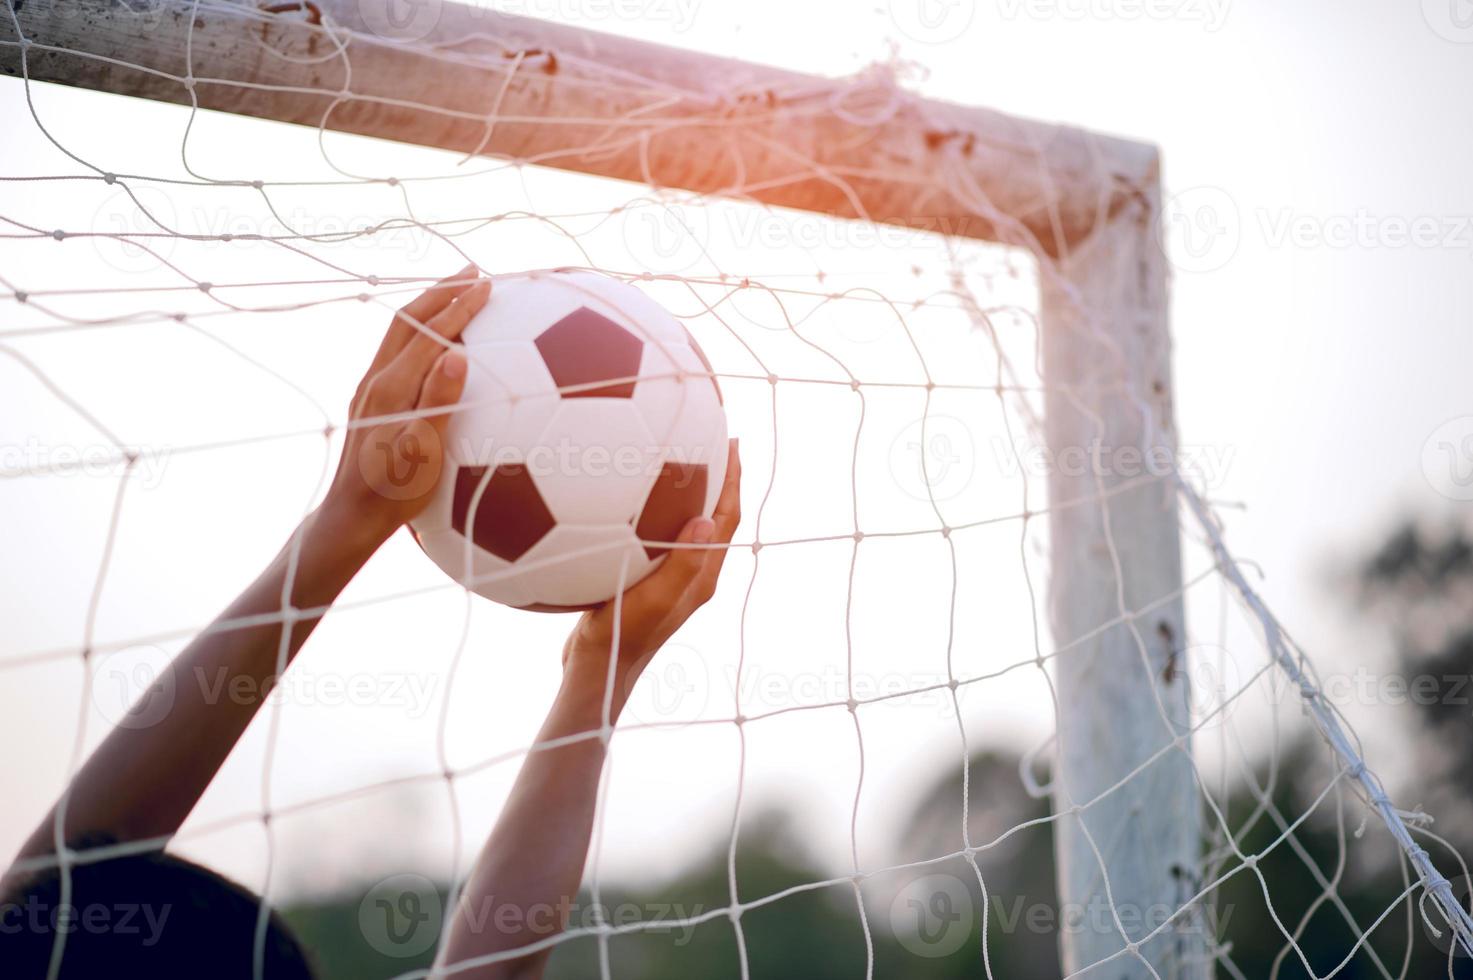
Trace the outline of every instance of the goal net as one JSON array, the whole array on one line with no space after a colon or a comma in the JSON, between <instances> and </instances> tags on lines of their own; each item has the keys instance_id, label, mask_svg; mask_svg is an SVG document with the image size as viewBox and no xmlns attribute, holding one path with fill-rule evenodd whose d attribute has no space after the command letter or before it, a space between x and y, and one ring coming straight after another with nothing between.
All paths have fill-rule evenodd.
<instances>
[{"instance_id":1,"label":"goal net","mask_svg":"<svg viewBox=\"0 0 1473 980\"><path fill-rule=\"evenodd\" d=\"M1365 763L1362 746L1233 554L1213 502L1224 460L1174 429L1159 163L1152 147L918 98L892 63L844 80L820 80L444 3L10 3L0 19L0 99L8 145L0 169L0 360L7 594L28 598L1 660L16 803L5 841L14 847L142 691L176 682L167 665L317 502L341 450L348 400L394 308L467 260L495 278L580 268L634 283L682 321L707 354L744 456L743 514L716 596L653 661L609 743L584 891L570 901L549 970L555 976L779 976L1420 977L1464 970L1473 942L1462 861L1422 813L1402 810ZM66 851L42 864L72 867L165 845L237 877L315 942L324 975L447 976L482 964L432 961L458 892L532 742L570 620L493 605L446 576L400 533L364 569L272 692L263 711L177 837Z\"/></svg>"}]
</instances>

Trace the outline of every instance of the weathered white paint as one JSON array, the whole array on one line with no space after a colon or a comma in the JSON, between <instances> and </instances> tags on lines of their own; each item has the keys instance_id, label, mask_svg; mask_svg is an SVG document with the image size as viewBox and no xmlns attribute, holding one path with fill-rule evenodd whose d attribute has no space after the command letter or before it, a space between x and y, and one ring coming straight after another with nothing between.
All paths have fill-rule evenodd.
<instances>
[{"instance_id":1,"label":"weathered white paint","mask_svg":"<svg viewBox=\"0 0 1473 980\"><path fill-rule=\"evenodd\" d=\"M1168 462L1177 445L1171 398L1165 257L1158 244L1159 194L1144 194L1057 263L1057 277L1043 276L1043 367L1048 386L1045 426L1053 459L1084 459L1086 466L1059 466L1049 481L1051 561L1050 619L1060 646L1086 638L1057 657L1054 672L1059 711L1055 784L1057 877L1062 901L1084 917L1063 939L1066 972L1080 971L1140 941L1200 888L1201 805L1189 754L1190 713L1186 675L1176 480L1118 455L1121 447L1155 448ZM1162 979L1211 977L1202 919L1194 908L1141 947L1083 975L1111 979L1151 977L1146 961ZM1140 768L1120 789L1110 789Z\"/></svg>"}]
</instances>

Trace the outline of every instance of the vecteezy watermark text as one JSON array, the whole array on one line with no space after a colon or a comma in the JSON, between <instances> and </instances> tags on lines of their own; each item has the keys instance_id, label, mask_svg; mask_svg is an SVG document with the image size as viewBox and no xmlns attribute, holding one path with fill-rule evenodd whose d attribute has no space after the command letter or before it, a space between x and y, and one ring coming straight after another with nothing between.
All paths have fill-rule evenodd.
<instances>
[{"instance_id":1,"label":"vecteezy watermark text","mask_svg":"<svg viewBox=\"0 0 1473 980\"><path fill-rule=\"evenodd\" d=\"M519 905L488 894L458 902L454 914L472 935L496 934L547 937L564 930L588 931L601 926L626 927L639 923L641 932L673 934L672 944L678 948L687 945L693 937L696 919L705 911L705 905L657 902L589 902L566 896L553 901ZM425 876L410 873L394 875L377 882L360 901L358 918L360 931L371 947L386 955L400 958L418 955L435 946L443 931L445 902L441 890Z\"/></svg>"},{"instance_id":2,"label":"vecteezy watermark text","mask_svg":"<svg viewBox=\"0 0 1473 980\"><path fill-rule=\"evenodd\" d=\"M137 937L141 947L153 947L159 942L172 909L172 905L128 902L49 903L32 894L20 901L0 904L0 935L17 935L25 932L53 935L57 933L68 935L75 933Z\"/></svg>"},{"instance_id":3,"label":"vecteezy watermark text","mask_svg":"<svg viewBox=\"0 0 1473 980\"><path fill-rule=\"evenodd\" d=\"M1094 476L1130 479L1168 476L1177 472L1208 491L1221 488L1236 456L1232 446L1194 445L1175 447L1162 446L1144 447L1136 445L1108 446L1099 439L1087 444L1056 448L1035 444L1015 444L996 437L992 445L994 460L1000 472L1007 477L1022 475L1039 478L1053 476L1076 478Z\"/></svg>"},{"instance_id":4,"label":"vecteezy watermark text","mask_svg":"<svg viewBox=\"0 0 1473 980\"><path fill-rule=\"evenodd\" d=\"M184 670L173 664L171 655L155 645L121 649L98 659L93 671L91 688L93 705L106 720L124 729L146 729L161 722L171 712L186 684L207 704L255 705L285 703L301 706L385 708L401 711L409 718L420 718L429 710L437 684L436 675L378 671L337 672L313 671L299 667L281 674L262 677L231 673L226 667L209 670L199 666Z\"/></svg>"},{"instance_id":5,"label":"vecteezy watermark text","mask_svg":"<svg viewBox=\"0 0 1473 980\"><path fill-rule=\"evenodd\" d=\"M82 444L66 443L45 443L32 435L20 443L0 444L0 473L13 475L28 474L94 477L119 476L126 472L146 490L161 485L169 458L169 450L138 446L119 446L101 443Z\"/></svg>"},{"instance_id":6,"label":"vecteezy watermark text","mask_svg":"<svg viewBox=\"0 0 1473 980\"><path fill-rule=\"evenodd\" d=\"M1163 929L1177 935L1199 934L1211 928L1224 928L1232 915L1232 906L1218 906L1213 927L1205 918L1164 902L1144 907L1127 902L1112 902L1103 892L1084 903L1053 903L1030 901L1021 895L1008 900L995 894L987 900L989 929L1004 935L1096 934L1118 936L1122 927L1128 935L1141 936ZM981 916L974 914L978 898L964 881L950 874L938 873L915 878L898 892L890 905L890 929L903 947L913 954L930 959L949 956L968 944Z\"/></svg>"}]
</instances>

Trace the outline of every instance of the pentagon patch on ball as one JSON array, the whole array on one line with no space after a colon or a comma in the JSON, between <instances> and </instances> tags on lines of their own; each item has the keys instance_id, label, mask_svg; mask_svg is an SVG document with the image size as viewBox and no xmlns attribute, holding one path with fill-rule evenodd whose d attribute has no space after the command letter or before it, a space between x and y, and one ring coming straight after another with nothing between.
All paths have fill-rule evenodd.
<instances>
[{"instance_id":1,"label":"pentagon patch on ball","mask_svg":"<svg viewBox=\"0 0 1473 980\"><path fill-rule=\"evenodd\" d=\"M466 386L447 430L445 469L434 501L410 528L423 549L445 572L490 599L530 610L572 610L603 603L655 570L688 520L712 513L725 476L727 428L721 393L707 359L683 324L635 287L593 272L549 272L497 281L488 302L461 335L469 364Z\"/></svg>"}]
</instances>

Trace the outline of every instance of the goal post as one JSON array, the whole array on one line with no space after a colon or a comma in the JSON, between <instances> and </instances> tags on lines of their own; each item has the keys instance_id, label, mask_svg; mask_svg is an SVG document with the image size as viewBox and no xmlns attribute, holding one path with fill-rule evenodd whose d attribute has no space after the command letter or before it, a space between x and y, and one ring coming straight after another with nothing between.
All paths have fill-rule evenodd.
<instances>
[{"instance_id":1,"label":"goal post","mask_svg":"<svg viewBox=\"0 0 1473 980\"><path fill-rule=\"evenodd\" d=\"M430 24L396 21L390 0L331 0L277 5L166 0L33 0L8 6L0 26L0 70L6 74L475 154L484 154L652 185L994 241L1028 249L1045 268L1040 331L1048 448L1053 458L1127 446L1143 453L1174 451L1167 311L1167 272L1157 235L1161 202L1158 153L1148 145L916 97L880 77L837 82L448 3L416 4L412 18L432 10ZM1073 974L1107 959L1109 977L1205 978L1212 974L1205 931L1189 904L1202 883L1200 798L1190 757L1177 499L1169 480L1137 485L1104 465L1050 473L1051 621L1061 654L1053 668L1058 711L1055 844L1065 970Z\"/></svg>"},{"instance_id":2,"label":"goal post","mask_svg":"<svg viewBox=\"0 0 1473 980\"><path fill-rule=\"evenodd\" d=\"M1190 753L1191 711L1188 686L1176 483L1130 480L1126 466L1109 465L1124 446L1170 458L1175 452L1165 258L1156 235L1160 206L1159 190L1151 188L1056 263L1056 277L1043 277L1040 326L1047 440L1052 453L1076 452L1092 462L1082 467L1056 465L1049 477L1051 563L1050 616L1058 646L1078 643L1053 666L1058 713L1054 793L1056 869L1064 918L1063 968L1071 974L1120 954L1122 930L1135 943L1170 922L1140 949L1160 977L1203 978L1213 975L1206 954L1206 919L1191 901L1201 884L1201 803ZM1109 965L1109 976L1149 976L1141 962L1122 959Z\"/></svg>"}]
</instances>

